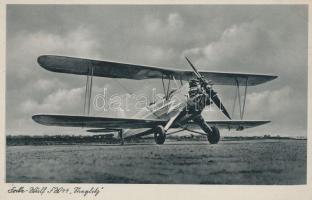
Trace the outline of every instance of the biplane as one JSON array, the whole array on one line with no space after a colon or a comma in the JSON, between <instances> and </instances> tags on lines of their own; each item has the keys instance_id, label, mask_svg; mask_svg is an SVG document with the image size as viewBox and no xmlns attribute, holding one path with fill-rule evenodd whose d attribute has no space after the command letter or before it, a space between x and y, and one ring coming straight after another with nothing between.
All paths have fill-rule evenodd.
<instances>
[{"instance_id":1,"label":"biplane","mask_svg":"<svg viewBox=\"0 0 312 200\"><path fill-rule=\"evenodd\" d=\"M233 129L239 131L271 122L266 120L243 120L247 91L247 87L262 84L278 77L274 75L202 71L198 71L189 59L185 57L192 70L184 70L169 68L164 68L97 60L51 55L43 55L38 57L38 62L40 66L50 71L60 73L66 73L87 76L85 99L85 105L87 104L85 114L77 116L70 115L38 114L31 117L34 121L43 125L53 126L80 127L89 128L87 132L100 133L116 132L122 144L124 144L124 140L153 134L156 144L164 144L167 135L173 134L182 131L188 131L204 135L211 144L219 143L220 137L219 129ZM90 101L92 90L92 77L103 77L119 79L131 79L135 80L152 79L161 79L164 92L164 97L156 102L153 102L144 109L140 110L136 115L130 118L102 117L90 116ZM216 92L213 88L213 85L228 85L236 87L236 91L234 101L234 108L238 103L240 120L233 120ZM227 120L212 120L208 121L203 118L202 112L207 105L215 105L223 113ZM175 81L180 80L180 87L170 91L170 81ZM240 87L245 87L244 92L242 95Z\"/></svg>"}]
</instances>

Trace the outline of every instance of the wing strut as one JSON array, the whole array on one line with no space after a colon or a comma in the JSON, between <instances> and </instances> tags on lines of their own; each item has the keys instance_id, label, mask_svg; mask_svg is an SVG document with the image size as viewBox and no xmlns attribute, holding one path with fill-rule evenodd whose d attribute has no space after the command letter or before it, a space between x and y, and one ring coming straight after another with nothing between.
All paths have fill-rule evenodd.
<instances>
[{"instance_id":1,"label":"wing strut","mask_svg":"<svg viewBox=\"0 0 312 200\"><path fill-rule=\"evenodd\" d=\"M242 110L242 115L241 119L243 119L245 111L245 106L247 94L248 82L248 78L247 76L246 80L244 94L244 98Z\"/></svg>"},{"instance_id":2,"label":"wing strut","mask_svg":"<svg viewBox=\"0 0 312 200\"><path fill-rule=\"evenodd\" d=\"M89 116L90 112L90 108L92 92L93 78L93 70L94 70L92 65L89 65L88 68L88 73L86 83L85 97L84 102L84 115Z\"/></svg>"},{"instance_id":3,"label":"wing strut","mask_svg":"<svg viewBox=\"0 0 312 200\"><path fill-rule=\"evenodd\" d=\"M170 75L168 76L167 74L165 78L163 73L162 75L162 84L165 97L166 100L170 99L169 98L170 87L171 79L174 79L174 76ZM167 78L168 78L167 90L166 88L164 79Z\"/></svg>"},{"instance_id":4,"label":"wing strut","mask_svg":"<svg viewBox=\"0 0 312 200\"><path fill-rule=\"evenodd\" d=\"M236 88L233 107L232 113L232 117L234 115L237 99L238 98L239 115L241 120L243 120L244 115L246 106L247 91L248 85L248 76L245 80L244 92L243 97L243 103L241 99L240 85L238 80L236 78Z\"/></svg>"}]
</instances>

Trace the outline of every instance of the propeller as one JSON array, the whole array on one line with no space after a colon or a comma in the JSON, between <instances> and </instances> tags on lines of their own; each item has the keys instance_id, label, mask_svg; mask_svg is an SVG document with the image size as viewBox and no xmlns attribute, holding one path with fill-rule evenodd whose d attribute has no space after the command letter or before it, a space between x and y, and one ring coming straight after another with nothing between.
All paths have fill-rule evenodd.
<instances>
[{"instance_id":1,"label":"propeller","mask_svg":"<svg viewBox=\"0 0 312 200\"><path fill-rule=\"evenodd\" d=\"M195 67L187 57L185 57L187 61L192 68L194 72L194 73L197 77L201 83L202 87L203 85L206 91L208 95L209 93L209 97L213 102L223 113L226 117L227 116L230 120L231 118L221 101L218 96L216 92L210 87L208 83L201 75Z\"/></svg>"}]
</instances>

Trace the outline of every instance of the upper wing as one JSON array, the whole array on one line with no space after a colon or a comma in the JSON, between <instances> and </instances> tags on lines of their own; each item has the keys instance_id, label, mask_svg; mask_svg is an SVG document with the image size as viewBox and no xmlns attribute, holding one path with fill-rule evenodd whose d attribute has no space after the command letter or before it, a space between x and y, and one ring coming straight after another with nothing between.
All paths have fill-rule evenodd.
<instances>
[{"instance_id":1,"label":"upper wing","mask_svg":"<svg viewBox=\"0 0 312 200\"><path fill-rule=\"evenodd\" d=\"M187 70L181 70L170 68L163 68L130 64L86 59L51 55L45 55L38 57L38 63L44 68L50 71L62 73L66 73L82 75L90 75L102 77L116 78L135 79L137 80L159 78L173 76L177 79L188 80L195 78L193 71ZM217 72L205 71L200 71L201 75L207 78L217 85L236 85L238 80L239 85L245 85L247 78L249 86L260 84L277 78L277 76L272 75L258 74L236 73Z\"/></svg>"},{"instance_id":2,"label":"upper wing","mask_svg":"<svg viewBox=\"0 0 312 200\"><path fill-rule=\"evenodd\" d=\"M271 121L263 120L225 120L227 121L219 120L216 120L212 121L206 121L208 125L213 126L215 126L219 128L228 129L232 129L241 130L258 126L269 123ZM188 122L186 125L187 128L194 129L200 129L200 128L196 123L192 122Z\"/></svg>"},{"instance_id":3,"label":"upper wing","mask_svg":"<svg viewBox=\"0 0 312 200\"><path fill-rule=\"evenodd\" d=\"M38 123L49 126L54 126L77 127L83 127L96 128L119 129L123 129L121 128L128 129L149 128L153 128L159 125L165 125L166 121L155 119L157 120L134 119L118 118L96 117L80 116L58 115L35 115L31 118Z\"/></svg>"}]
</instances>

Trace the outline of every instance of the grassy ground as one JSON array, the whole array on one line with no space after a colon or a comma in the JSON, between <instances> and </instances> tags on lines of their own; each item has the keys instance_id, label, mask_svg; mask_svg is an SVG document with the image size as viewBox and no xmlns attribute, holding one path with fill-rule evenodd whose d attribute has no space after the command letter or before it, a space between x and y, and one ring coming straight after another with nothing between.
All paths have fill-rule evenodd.
<instances>
[{"instance_id":1,"label":"grassy ground","mask_svg":"<svg viewBox=\"0 0 312 200\"><path fill-rule=\"evenodd\" d=\"M70 183L168 183L191 184L306 184L306 140L261 140L259 141L223 141L216 145L209 145L205 142L168 142L164 145L144 144L137 145L133 144L124 146L112 145L85 145L31 146L7 146L6 172L7 176L7 182L47 182Z\"/></svg>"}]
</instances>

